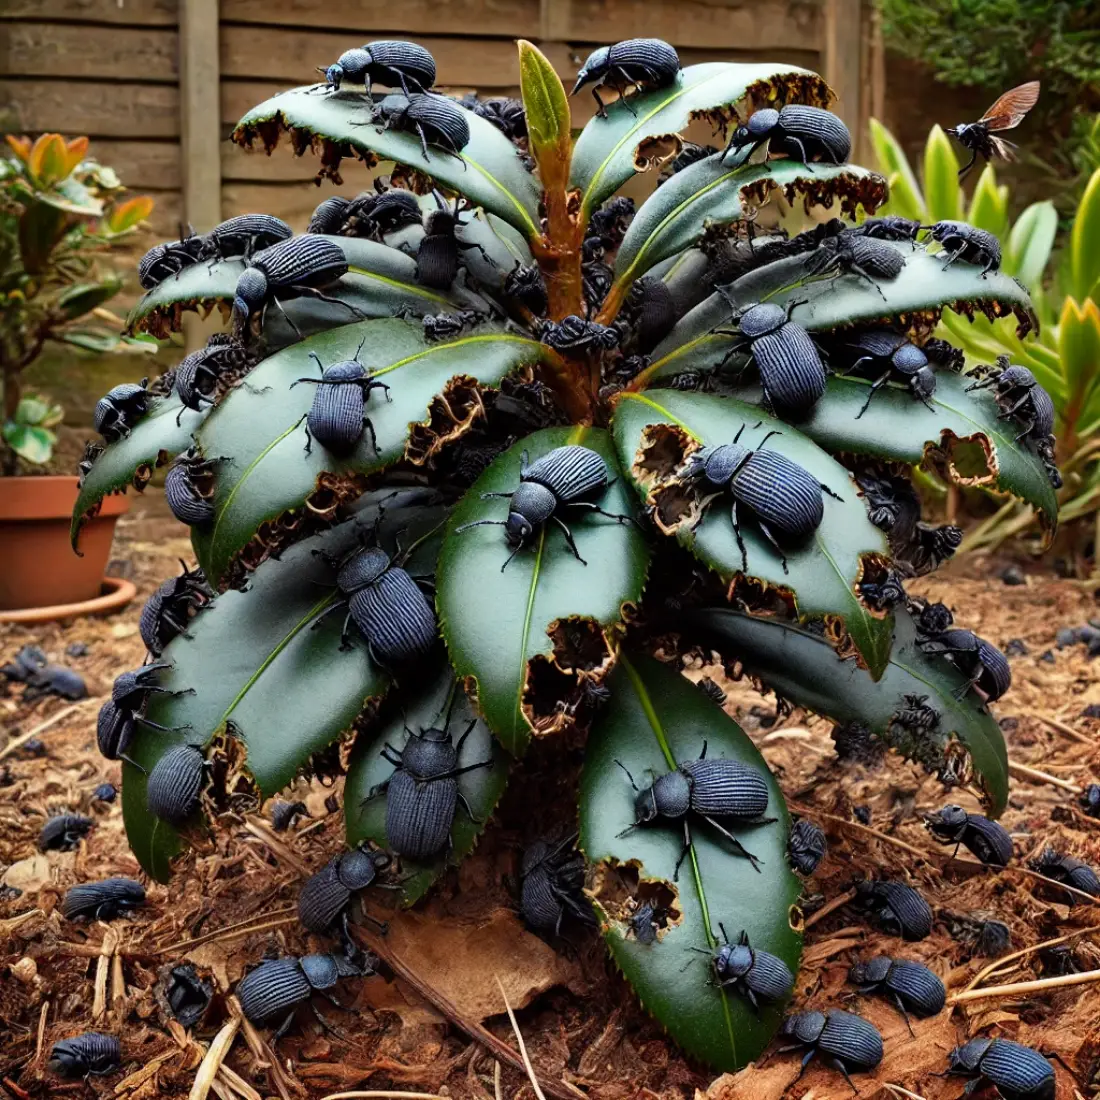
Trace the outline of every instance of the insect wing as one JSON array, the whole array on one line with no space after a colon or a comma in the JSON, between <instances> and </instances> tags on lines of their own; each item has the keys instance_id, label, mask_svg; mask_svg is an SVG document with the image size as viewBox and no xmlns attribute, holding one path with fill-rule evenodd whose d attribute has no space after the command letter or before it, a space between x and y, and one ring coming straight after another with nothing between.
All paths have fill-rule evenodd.
<instances>
[{"instance_id":1,"label":"insect wing","mask_svg":"<svg viewBox=\"0 0 1100 1100\"><path fill-rule=\"evenodd\" d=\"M988 110L979 121L992 131L1006 130L1016 127L1036 104L1040 91L1040 82L1034 81L1019 86L1003 94Z\"/></svg>"}]
</instances>

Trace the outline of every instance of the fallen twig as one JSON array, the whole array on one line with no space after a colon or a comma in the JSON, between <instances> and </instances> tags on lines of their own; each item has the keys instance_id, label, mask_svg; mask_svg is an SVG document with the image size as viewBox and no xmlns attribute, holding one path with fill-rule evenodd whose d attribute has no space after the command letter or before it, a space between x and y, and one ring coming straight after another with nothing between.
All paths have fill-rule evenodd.
<instances>
[{"instance_id":1,"label":"fallen twig","mask_svg":"<svg viewBox=\"0 0 1100 1100\"><path fill-rule=\"evenodd\" d=\"M1100 981L1100 969L1081 973L1065 975L979 989L970 989L951 996L947 1003L954 1004L992 997L1008 997L1060 987L1091 983Z\"/></svg>"},{"instance_id":2,"label":"fallen twig","mask_svg":"<svg viewBox=\"0 0 1100 1100\"><path fill-rule=\"evenodd\" d=\"M1048 783L1075 794L1079 794L1083 791L1081 787L1068 781L1060 779L1047 773L1009 759L1009 771L1022 777L1038 782Z\"/></svg>"},{"instance_id":3,"label":"fallen twig","mask_svg":"<svg viewBox=\"0 0 1100 1100\"><path fill-rule=\"evenodd\" d=\"M843 907L855 897L855 890L851 889L845 893L836 897L804 920L803 928L808 929L830 914Z\"/></svg>"},{"instance_id":4,"label":"fallen twig","mask_svg":"<svg viewBox=\"0 0 1100 1100\"><path fill-rule=\"evenodd\" d=\"M821 818L869 835L877 839L896 846L925 861L931 861L930 853L911 845L904 841L857 822L821 811L815 808L791 803L790 808L798 813Z\"/></svg>"},{"instance_id":5,"label":"fallen twig","mask_svg":"<svg viewBox=\"0 0 1100 1100\"><path fill-rule=\"evenodd\" d=\"M541 1088L528 1055L522 1035L503 986L498 976L495 977L503 999L509 1020L516 1038L525 1069L533 1089L538 1100L545 1100L545 1096Z\"/></svg>"},{"instance_id":6,"label":"fallen twig","mask_svg":"<svg viewBox=\"0 0 1100 1100\"><path fill-rule=\"evenodd\" d=\"M26 732L8 742L0 751L0 760L2 760L39 734L50 728L69 716L93 703L102 703L102 698L90 698L63 709Z\"/></svg>"},{"instance_id":7,"label":"fallen twig","mask_svg":"<svg viewBox=\"0 0 1100 1100\"><path fill-rule=\"evenodd\" d=\"M199 1067L187 1100L205 1100L224 1059L230 1050L240 1025L240 1017L233 1016L223 1026L212 1041Z\"/></svg>"},{"instance_id":8,"label":"fallen twig","mask_svg":"<svg viewBox=\"0 0 1100 1100\"><path fill-rule=\"evenodd\" d=\"M971 981L963 992L967 992L976 987L984 978L1001 969L1004 964L1023 958L1045 948L1059 945L1069 941L1079 936L1100 930L1100 925L1095 925L1015 951L999 958L982 969Z\"/></svg>"}]
</instances>

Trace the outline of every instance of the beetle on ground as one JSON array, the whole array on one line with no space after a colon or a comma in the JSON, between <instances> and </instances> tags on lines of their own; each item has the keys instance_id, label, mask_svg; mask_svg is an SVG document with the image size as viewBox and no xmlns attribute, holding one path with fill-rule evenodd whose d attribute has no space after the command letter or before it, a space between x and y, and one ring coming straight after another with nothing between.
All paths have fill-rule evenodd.
<instances>
[{"instance_id":1,"label":"beetle on ground","mask_svg":"<svg viewBox=\"0 0 1100 1100\"><path fill-rule=\"evenodd\" d=\"M111 920L125 912L138 908L145 903L145 889L138 881L124 877L113 877L101 881L73 886L65 893L60 906L61 915L70 922L82 919L95 920Z\"/></svg>"},{"instance_id":2,"label":"beetle on ground","mask_svg":"<svg viewBox=\"0 0 1100 1100\"><path fill-rule=\"evenodd\" d=\"M917 962L880 956L851 966L848 979L863 993L878 992L890 999L905 1019L909 1032L913 1034L909 1012L921 1018L937 1015L945 1006L946 992L943 983L929 968Z\"/></svg>"},{"instance_id":3,"label":"beetle on ground","mask_svg":"<svg viewBox=\"0 0 1100 1100\"><path fill-rule=\"evenodd\" d=\"M853 1092L859 1093L849 1076L851 1072L868 1071L879 1065L883 1056L882 1037L876 1028L860 1016L837 1009L830 1009L826 1012L810 1011L791 1015L784 1021L781 1033L796 1040L798 1045L779 1049L779 1053L807 1048L797 1080L801 1079L810 1061L819 1054L834 1068L843 1075Z\"/></svg>"}]
</instances>

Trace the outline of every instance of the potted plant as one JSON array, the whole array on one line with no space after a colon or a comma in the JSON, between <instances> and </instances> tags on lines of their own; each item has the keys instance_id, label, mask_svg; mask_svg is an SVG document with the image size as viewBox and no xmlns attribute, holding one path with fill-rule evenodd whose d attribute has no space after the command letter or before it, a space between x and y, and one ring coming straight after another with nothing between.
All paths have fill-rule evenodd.
<instances>
[{"instance_id":1,"label":"potted plant","mask_svg":"<svg viewBox=\"0 0 1100 1100\"><path fill-rule=\"evenodd\" d=\"M99 597L116 519L128 507L124 496L110 497L90 524L82 558L74 558L64 542L67 519L76 498L78 478L48 473L63 409L46 398L24 390L21 377L51 341L102 354L125 345L148 349L153 345L116 335L121 325L103 307L122 287L122 280L100 263L105 253L130 241L153 207L148 197L121 198L122 186L113 171L85 158L89 139L46 134L33 141L7 135L10 154L0 159L0 384L3 400L0 437L0 614L16 609L68 607Z\"/></svg>"}]
</instances>

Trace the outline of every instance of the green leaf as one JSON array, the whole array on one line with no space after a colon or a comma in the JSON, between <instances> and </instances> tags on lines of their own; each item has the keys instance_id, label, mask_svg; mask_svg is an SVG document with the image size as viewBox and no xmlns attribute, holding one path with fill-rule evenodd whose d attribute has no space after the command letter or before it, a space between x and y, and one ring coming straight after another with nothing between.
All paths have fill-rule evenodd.
<instances>
[{"instance_id":1,"label":"green leaf","mask_svg":"<svg viewBox=\"0 0 1100 1100\"><path fill-rule=\"evenodd\" d=\"M364 515L300 543L254 570L247 590L223 592L191 621L187 633L170 642L162 659L173 667L158 674L158 684L177 692L193 689L193 694L151 696L146 716L166 726L188 727L173 732L139 729L132 752L135 761L149 771L170 748L188 743L203 747L227 731L244 744L247 754L244 765L264 798L284 788L313 755L341 737L367 702L385 691L389 678L372 661L359 634L350 649L340 650L343 610L318 619L336 600L334 567L316 550L337 558L354 548L368 523ZM166 853L180 845L174 829L150 815L145 806L146 777L129 765L123 767L124 817L130 845L145 870L161 882L169 876ZM389 502L386 521L396 525L408 510Z\"/></svg>"},{"instance_id":2,"label":"green leaf","mask_svg":"<svg viewBox=\"0 0 1100 1100\"><path fill-rule=\"evenodd\" d=\"M1058 345L1064 377L1073 400L1070 405L1080 408L1087 394L1096 389L1100 371L1100 309L1094 301L1086 300L1082 307L1071 297L1066 297L1058 329Z\"/></svg>"},{"instance_id":3,"label":"green leaf","mask_svg":"<svg viewBox=\"0 0 1100 1100\"><path fill-rule=\"evenodd\" d=\"M551 157L557 158L562 168L567 170L571 147L571 116L568 101L560 77L544 54L531 42L522 39L518 43L521 93L526 119L530 152L540 166L540 174L545 175L544 162Z\"/></svg>"},{"instance_id":4,"label":"green leaf","mask_svg":"<svg viewBox=\"0 0 1100 1100\"><path fill-rule=\"evenodd\" d=\"M623 286L639 278L655 264L690 247L702 238L708 225L726 226L741 218L743 206L758 207L769 201L770 193L781 189L787 202L793 205L801 196L806 205L828 206L839 199L843 213L853 218L860 205L871 214L885 200L886 190L883 178L858 167L817 164L811 168L793 161L775 161L768 165L724 163L720 153L689 166L666 182L641 206L626 233L615 262L616 285Z\"/></svg>"},{"instance_id":5,"label":"green leaf","mask_svg":"<svg viewBox=\"0 0 1100 1100\"><path fill-rule=\"evenodd\" d=\"M453 340L426 344L421 324L390 317L347 325L314 335L269 357L250 372L246 384L232 389L205 422L198 439L206 456L231 458L218 464L213 503L216 518L209 529L193 533L198 558L211 581L216 583L262 523L301 508L320 486L332 492L341 479L372 473L394 463L404 455L411 428L416 425L417 462L435 453L442 439L459 434L483 413L470 379L492 387L506 375L539 359L541 344L496 324L484 325ZM390 391L373 390L366 408L379 449L376 453L367 430L351 456L340 460L315 440L307 455L304 418L314 401L316 385L292 385L298 379L320 377L311 352L326 366L353 358L364 339L360 359ZM443 407L437 411L442 424L432 425L433 398L446 393L450 380L461 379L449 395L452 411L462 423L447 419Z\"/></svg>"},{"instance_id":6,"label":"green leaf","mask_svg":"<svg viewBox=\"0 0 1100 1100\"><path fill-rule=\"evenodd\" d=\"M677 486L676 471L693 449L730 443L743 426L742 444L752 449L772 430L781 433L768 440L768 447L790 458L842 498L840 502L823 493L824 518L811 539L802 546L785 547L787 567L752 519L743 513L740 526L748 563L746 574L794 597L800 616L836 616L842 618L854 644L875 676L880 675L888 657L891 629L889 618L874 614L859 601L855 587L868 556L889 557L885 537L868 519L866 508L847 471L808 438L786 424L763 414L757 407L714 395L652 390L645 394L623 393L617 405L612 428L621 464L647 506L657 504L655 519L663 530L675 529L677 540L729 582L742 573L742 559L733 528L729 496L718 497L694 532L690 525L696 513Z\"/></svg>"},{"instance_id":7,"label":"green leaf","mask_svg":"<svg viewBox=\"0 0 1100 1100\"><path fill-rule=\"evenodd\" d=\"M983 229L1002 239L1006 236L1008 224L1008 210L1007 187L997 187L996 174L992 164L988 162L981 173L973 194L970 209L966 219L968 223Z\"/></svg>"},{"instance_id":8,"label":"green leaf","mask_svg":"<svg viewBox=\"0 0 1100 1100\"><path fill-rule=\"evenodd\" d=\"M383 848L389 848L386 827L386 798L384 792L370 797L372 790L390 779L395 767L381 755L386 743L401 751L407 739L406 729L442 728L450 707L449 729L456 745L469 726L470 730L463 743L457 766L464 767L488 760L492 766L473 770L457 778L458 789L473 815L473 819L459 801L451 833L451 849L433 862L416 862L402 857L399 882L401 903L409 907L422 897L448 866L456 866L473 850L507 784L510 759L495 741L445 662L432 679L426 669L406 714L396 714L370 737L359 736L352 754L344 789L344 808L348 846L370 839Z\"/></svg>"},{"instance_id":9,"label":"green leaf","mask_svg":"<svg viewBox=\"0 0 1100 1100\"><path fill-rule=\"evenodd\" d=\"M69 223L69 215L39 195L27 201L23 212L18 219L19 254L24 270L30 275L43 275L48 272L51 262L51 255Z\"/></svg>"},{"instance_id":10,"label":"green leaf","mask_svg":"<svg viewBox=\"0 0 1100 1100\"><path fill-rule=\"evenodd\" d=\"M787 864L789 818L780 789L758 750L735 722L682 676L645 656L623 655L611 679L612 698L588 738L580 799L580 843L595 876L593 895L611 953L648 1011L657 1018L686 1053L717 1071L733 1072L757 1057L780 1025L783 1005L762 1005L759 1015L737 994L707 983L713 976L709 959L692 949L713 950L720 942L719 921L734 941L745 930L753 947L779 956L797 976L803 939L795 927L801 885ZM773 824L733 829L741 843L763 863L759 873L705 822L692 823L692 846L675 883L672 876L683 845L679 823L653 824L618 835L634 823L634 792L617 762L621 761L642 787L683 762L697 759L706 742L707 758L730 759L757 769L769 786L768 816L778 819ZM628 932L632 901L668 902L674 890L677 917L652 945L641 944Z\"/></svg>"},{"instance_id":11,"label":"green leaf","mask_svg":"<svg viewBox=\"0 0 1100 1100\"><path fill-rule=\"evenodd\" d=\"M3 426L2 432L4 441L19 457L34 465L41 465L49 461L56 441L55 433L45 428L9 420Z\"/></svg>"},{"instance_id":12,"label":"green leaf","mask_svg":"<svg viewBox=\"0 0 1100 1100\"><path fill-rule=\"evenodd\" d=\"M965 475L950 464L947 473L956 484L1008 492L1038 509L1051 533L1057 521L1058 502L1041 460L1027 445L1015 443L1015 422L998 419L1001 411L989 391L969 393L965 391L974 379L940 370L935 394L930 398L931 411L913 397L905 386L891 383L878 392L865 416L856 418L866 399L871 380L837 375L828 380L825 394L805 421L799 422L799 430L829 453L866 455L916 465L923 461L932 447L942 447L949 456L961 439L989 447L985 475L966 464ZM733 395L744 401L760 401L759 386L732 389ZM650 395L662 400L655 391Z\"/></svg>"},{"instance_id":13,"label":"green leaf","mask_svg":"<svg viewBox=\"0 0 1100 1100\"><path fill-rule=\"evenodd\" d=\"M515 756L524 750L532 733L546 736L570 725L574 716L557 706L558 700L581 701L583 681L602 681L617 647L612 628L621 621L624 605L639 601L649 560L646 543L637 527L578 510L566 516L585 566L572 555L560 530L551 523L501 571L511 551L500 526L485 526L457 532L460 525L483 519L505 520L508 504L501 499L481 500L484 492L511 492L519 485L523 451L534 461L555 448L574 442L601 453L613 478L619 474L614 452L606 431L578 428L548 428L528 436L497 458L466 494L453 514L440 559L437 603L444 635L457 675L476 679L478 707L502 745ZM632 496L620 477L598 500L600 507L613 514L634 514Z\"/></svg>"},{"instance_id":14,"label":"green leaf","mask_svg":"<svg viewBox=\"0 0 1100 1100\"><path fill-rule=\"evenodd\" d=\"M343 237L328 237L343 249L349 264L349 272L325 292L359 311L360 317L347 308L308 297L289 299L282 303L286 312L305 337L362 318L391 316L402 310L418 315L439 312L457 304L480 305L484 313L489 309L477 296L457 287L449 294L423 287L415 282L416 261L404 253L377 242ZM190 309L206 310L217 304L227 311L232 302L238 278L245 266L243 259L198 264L186 268L177 276L168 278L143 296L128 317L128 331L144 330L162 338L181 329L182 311ZM299 339L275 308L267 310L263 335L268 349L274 351Z\"/></svg>"},{"instance_id":15,"label":"green leaf","mask_svg":"<svg viewBox=\"0 0 1100 1100\"><path fill-rule=\"evenodd\" d=\"M906 264L896 279L871 285L854 274L800 283L805 258L797 256L771 263L733 282L727 292L737 308L763 299L783 304L792 299L806 304L795 307L791 318L813 332L857 324L880 323L885 318L913 319L915 314L950 309L966 313L977 311L995 315L1015 313L1025 331L1034 324L1027 291L1008 275L993 271L983 278L977 265L956 263L944 270L942 257L904 242L889 242L906 256ZM705 369L722 360L736 336L710 336L712 328L731 325L731 305L720 295L714 293L685 315L654 351L646 379L656 379L688 369Z\"/></svg>"},{"instance_id":16,"label":"green leaf","mask_svg":"<svg viewBox=\"0 0 1100 1100\"><path fill-rule=\"evenodd\" d=\"M927 212L919 184L901 145L885 126L873 117L869 123L870 135L880 170L889 178L889 201L881 212L903 216L922 223L927 221Z\"/></svg>"},{"instance_id":17,"label":"green leaf","mask_svg":"<svg viewBox=\"0 0 1100 1100\"><path fill-rule=\"evenodd\" d=\"M1100 251L1095 243L1100 239L1100 167L1091 175L1078 206L1070 238L1069 251L1069 266L1070 279L1069 294L1080 301L1090 296L1100 278Z\"/></svg>"},{"instance_id":18,"label":"green leaf","mask_svg":"<svg viewBox=\"0 0 1100 1100\"><path fill-rule=\"evenodd\" d=\"M757 619L737 611L716 609L687 613L692 624L708 633L716 647L739 658L748 674L761 679L782 698L842 723L862 722L893 747L919 759L930 766L959 774L960 764L949 743L952 736L961 741L983 786L984 801L995 817L1005 809L1008 791L1008 763L1006 749L998 722L982 707L980 697L971 689L960 701L953 695L967 680L944 656L923 654L917 646L915 626L907 611L896 611L894 643L886 670L877 683L851 660L842 660L824 639L782 621ZM906 734L897 728L890 732L894 717L904 705L904 695L921 695L939 714L939 724L932 733Z\"/></svg>"},{"instance_id":19,"label":"green leaf","mask_svg":"<svg viewBox=\"0 0 1100 1100\"><path fill-rule=\"evenodd\" d=\"M111 278L92 284L78 284L67 287L58 297L58 306L66 320L74 320L103 305L117 294L123 285L121 279Z\"/></svg>"},{"instance_id":20,"label":"green leaf","mask_svg":"<svg viewBox=\"0 0 1100 1100\"><path fill-rule=\"evenodd\" d=\"M1058 215L1054 204L1050 200L1031 204L1023 211L1011 230L1001 267L1007 274L1014 275L1030 289L1039 287L1053 248L1058 226Z\"/></svg>"},{"instance_id":21,"label":"green leaf","mask_svg":"<svg viewBox=\"0 0 1100 1100\"><path fill-rule=\"evenodd\" d=\"M749 101L755 106L769 105L778 97L783 103L803 102L826 106L833 95L817 74L791 66L771 64L733 64L716 62L687 66L668 87L630 96L628 101L617 101L607 105L607 118L594 117L584 127L574 146L571 186L581 191L581 219L585 222L594 210L637 172L656 168L679 147L678 135L693 118Z\"/></svg>"},{"instance_id":22,"label":"green leaf","mask_svg":"<svg viewBox=\"0 0 1100 1100\"><path fill-rule=\"evenodd\" d=\"M170 397L154 399L146 416L139 421L128 436L110 444L96 460L80 488L73 512L70 535L73 548L77 549L79 534L84 519L97 511L101 500L109 493L123 491L130 483L144 487L155 468L188 448L196 431L207 413L184 409L174 392Z\"/></svg>"},{"instance_id":23,"label":"green leaf","mask_svg":"<svg viewBox=\"0 0 1100 1100\"><path fill-rule=\"evenodd\" d=\"M932 221L951 220L963 220L962 193L958 178L959 164L950 140L939 126L935 125L930 132L926 144L924 159L924 186L929 216Z\"/></svg>"},{"instance_id":24,"label":"green leaf","mask_svg":"<svg viewBox=\"0 0 1100 1100\"><path fill-rule=\"evenodd\" d=\"M330 156L339 154L332 146L350 146L355 153L394 162L419 171L504 219L531 238L539 236L538 218L539 184L525 168L516 147L492 124L462 108L470 128L470 140L458 157L433 145L425 158L418 135L370 122L369 102L361 92L349 90L333 94L319 94L317 85L284 91L251 109L236 126L231 140L249 150L258 137L269 154L284 131L290 132L295 149L310 147L312 137L324 139L326 169L331 168Z\"/></svg>"},{"instance_id":25,"label":"green leaf","mask_svg":"<svg viewBox=\"0 0 1100 1100\"><path fill-rule=\"evenodd\" d=\"M72 331L62 331L54 334L54 338L59 342L96 354L104 354L121 349L124 342L121 337L108 333L103 333ZM154 346L148 350L155 355L158 347Z\"/></svg>"}]
</instances>

